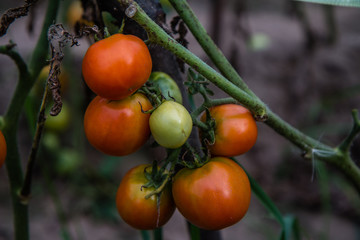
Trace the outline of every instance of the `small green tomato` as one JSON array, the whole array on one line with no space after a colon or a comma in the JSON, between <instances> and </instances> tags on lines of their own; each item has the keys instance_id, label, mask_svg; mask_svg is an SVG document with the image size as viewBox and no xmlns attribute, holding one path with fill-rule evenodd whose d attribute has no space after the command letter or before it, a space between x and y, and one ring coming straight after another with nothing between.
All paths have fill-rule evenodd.
<instances>
[{"instance_id":1,"label":"small green tomato","mask_svg":"<svg viewBox=\"0 0 360 240\"><path fill-rule=\"evenodd\" d=\"M189 136L192 130L192 119L189 113L185 108L185 107L178 103L173 101L165 101L151 114L149 122L151 132L156 142L160 145L164 147L173 149L177 148L181 146L185 143Z\"/></svg>"},{"instance_id":2,"label":"small green tomato","mask_svg":"<svg viewBox=\"0 0 360 240\"><path fill-rule=\"evenodd\" d=\"M71 120L71 115L69 107L64 101L62 107L62 108L60 113L56 116L49 116L45 122L45 128L50 131L57 132L63 132L69 127Z\"/></svg>"},{"instance_id":3,"label":"small green tomato","mask_svg":"<svg viewBox=\"0 0 360 240\"><path fill-rule=\"evenodd\" d=\"M150 76L149 80L148 81L152 83L154 87L160 88L159 89L166 100L171 100L171 98L174 98L176 102L182 104L182 97L181 92L178 86L174 80L167 74L163 72L153 72Z\"/></svg>"}]
</instances>

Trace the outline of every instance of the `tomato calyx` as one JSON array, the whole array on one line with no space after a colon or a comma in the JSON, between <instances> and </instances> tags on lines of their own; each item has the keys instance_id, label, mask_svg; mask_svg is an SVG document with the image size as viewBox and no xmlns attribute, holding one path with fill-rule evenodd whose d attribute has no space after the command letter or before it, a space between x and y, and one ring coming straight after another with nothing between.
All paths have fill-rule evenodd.
<instances>
[{"instance_id":1,"label":"tomato calyx","mask_svg":"<svg viewBox=\"0 0 360 240\"><path fill-rule=\"evenodd\" d=\"M215 132L216 124L215 119L211 117L210 111L207 107L205 110L206 115L206 119L205 124L207 128L207 131L202 131L201 135L202 133L203 144L205 144L205 146L209 145L213 145L215 142Z\"/></svg>"},{"instance_id":2,"label":"tomato calyx","mask_svg":"<svg viewBox=\"0 0 360 240\"><path fill-rule=\"evenodd\" d=\"M158 87L152 86L154 85L150 82L147 82L143 87L138 90L139 91L147 96L152 103L152 104L157 106L161 105L161 103L167 100L169 100L176 101L176 100L168 91L168 95L166 96L164 96Z\"/></svg>"},{"instance_id":3,"label":"tomato calyx","mask_svg":"<svg viewBox=\"0 0 360 240\"><path fill-rule=\"evenodd\" d=\"M210 153L206 147L206 154L201 155L192 147L190 143L186 142L184 146L185 146L186 149L185 152L182 154L181 161L178 163L185 167L191 169L197 168L201 167L209 161L211 157ZM187 161L186 162L185 157L187 154L191 154L191 157L192 161Z\"/></svg>"},{"instance_id":4,"label":"tomato calyx","mask_svg":"<svg viewBox=\"0 0 360 240\"><path fill-rule=\"evenodd\" d=\"M146 195L145 198L147 199L154 195L160 196L162 192L170 181L171 181L172 176L174 173L174 169L178 159L181 148L177 148L179 149L169 150L168 153L167 157L164 161L163 167L159 167L157 161L153 161L151 168L151 171L147 170L151 167L146 167L144 170L144 174L146 179L147 179L147 183L142 186L141 188L146 188L153 187L155 190Z\"/></svg>"},{"instance_id":5,"label":"tomato calyx","mask_svg":"<svg viewBox=\"0 0 360 240\"><path fill-rule=\"evenodd\" d=\"M208 85L211 83L200 74L196 74L190 67L188 71L187 80L184 84L188 87L189 94L192 95L199 93L204 97L205 102L209 101L210 99L209 100L208 96L212 96L215 94L214 93L210 88L209 90Z\"/></svg>"}]
</instances>

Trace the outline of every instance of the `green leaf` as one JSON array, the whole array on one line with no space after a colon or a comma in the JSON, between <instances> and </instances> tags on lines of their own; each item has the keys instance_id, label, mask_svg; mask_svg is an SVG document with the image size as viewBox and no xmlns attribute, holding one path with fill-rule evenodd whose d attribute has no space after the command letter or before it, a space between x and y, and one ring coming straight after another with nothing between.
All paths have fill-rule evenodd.
<instances>
[{"instance_id":1,"label":"green leaf","mask_svg":"<svg viewBox=\"0 0 360 240\"><path fill-rule=\"evenodd\" d=\"M253 193L257 196L260 201L266 208L275 218L280 224L284 229L285 223L285 222L282 215L280 211L272 201L269 196L265 193L257 182L247 173Z\"/></svg>"},{"instance_id":2,"label":"green leaf","mask_svg":"<svg viewBox=\"0 0 360 240\"><path fill-rule=\"evenodd\" d=\"M273 202L270 198L263 190L259 184L251 177L247 171L243 168L247 175L249 179L252 191L266 208L269 212L270 214L274 216L277 221L278 221L282 228L282 230L280 234L279 240L290 240L293 235L293 240L300 240L301 238L300 229L298 221L294 216L283 216L280 211ZM242 165L232 158L236 163L242 167Z\"/></svg>"},{"instance_id":3,"label":"green leaf","mask_svg":"<svg viewBox=\"0 0 360 240\"><path fill-rule=\"evenodd\" d=\"M313 3L324 4L337 6L352 7L360 7L360 0L295 0L297 1Z\"/></svg>"}]
</instances>

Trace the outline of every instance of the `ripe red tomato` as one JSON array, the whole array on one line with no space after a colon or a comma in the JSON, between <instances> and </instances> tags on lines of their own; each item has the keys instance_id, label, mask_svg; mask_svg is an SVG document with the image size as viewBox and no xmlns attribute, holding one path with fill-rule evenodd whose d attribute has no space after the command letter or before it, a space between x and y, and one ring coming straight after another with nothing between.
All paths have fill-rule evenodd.
<instances>
[{"instance_id":1,"label":"ripe red tomato","mask_svg":"<svg viewBox=\"0 0 360 240\"><path fill-rule=\"evenodd\" d=\"M123 100L109 100L99 96L95 97L89 105L85 113L84 120L84 127L86 136L89 142L97 149L109 155L122 156L132 153L139 149L146 141L150 135L149 120L150 114L141 113L141 105L144 111L152 108L150 101L143 95L138 93L137 93Z\"/></svg>"},{"instance_id":2,"label":"ripe red tomato","mask_svg":"<svg viewBox=\"0 0 360 240\"><path fill-rule=\"evenodd\" d=\"M6 141L1 131L0 132L0 168L1 168L5 161L7 152L7 148Z\"/></svg>"},{"instance_id":3,"label":"ripe red tomato","mask_svg":"<svg viewBox=\"0 0 360 240\"><path fill-rule=\"evenodd\" d=\"M251 190L249 180L245 172L240 166L230 159L222 157L215 157L200 168L192 169L185 168L181 170L175 175L172 187L172 191L175 204L182 215L191 223L203 229L212 230L218 230L233 225L243 218L249 207L251 195Z\"/></svg>"},{"instance_id":4,"label":"ripe red tomato","mask_svg":"<svg viewBox=\"0 0 360 240\"><path fill-rule=\"evenodd\" d=\"M82 64L82 71L85 82L93 92L102 97L114 100L119 100L131 95L133 93L145 83L151 74L152 62L149 51L145 43L137 37L132 35L114 34L114 35L99 41L90 46L85 55Z\"/></svg>"},{"instance_id":5,"label":"ripe red tomato","mask_svg":"<svg viewBox=\"0 0 360 240\"><path fill-rule=\"evenodd\" d=\"M160 195L160 199L155 195L145 200L145 196L155 190L154 187L150 187L146 188L142 187L148 182L144 174L145 169L150 173L152 168L151 165L139 165L128 171L122 180L119 186L116 197L116 205L120 215L125 222L135 228L145 230L154 229L163 226L170 218L174 214L175 206L171 194L170 184L168 185ZM159 205L157 204L159 199Z\"/></svg>"},{"instance_id":6,"label":"ripe red tomato","mask_svg":"<svg viewBox=\"0 0 360 240\"><path fill-rule=\"evenodd\" d=\"M257 126L255 121L250 111L243 107L239 105L233 104L225 104L210 108L210 113L211 117L215 120L215 143L209 146L210 151L212 155L219 156L228 156L226 157L236 156L244 153L248 151L253 147L256 142L257 138ZM203 114L201 119L204 123L206 120L206 114Z\"/></svg>"}]
</instances>

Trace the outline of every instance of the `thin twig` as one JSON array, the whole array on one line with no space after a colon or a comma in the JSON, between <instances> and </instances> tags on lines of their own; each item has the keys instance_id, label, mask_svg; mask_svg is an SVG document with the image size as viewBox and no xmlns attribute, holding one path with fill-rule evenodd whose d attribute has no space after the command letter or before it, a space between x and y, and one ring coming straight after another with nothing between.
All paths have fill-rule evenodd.
<instances>
[{"instance_id":1,"label":"thin twig","mask_svg":"<svg viewBox=\"0 0 360 240\"><path fill-rule=\"evenodd\" d=\"M23 185L20 192L20 197L23 203L23 204L27 204L28 201L31 193L31 186L33 169L35 164L36 156L39 148L40 142L41 137L45 122L46 119L45 114L46 102L48 94L48 84L45 88L42 100L37 122L35 134L32 145L31 152L30 152L26 168L25 176Z\"/></svg>"},{"instance_id":2,"label":"thin twig","mask_svg":"<svg viewBox=\"0 0 360 240\"><path fill-rule=\"evenodd\" d=\"M16 19L27 15L31 6L35 4L38 0L26 0L24 5L19 7L13 8L8 9L2 16L0 20L0 37L4 36L6 33L9 27Z\"/></svg>"}]
</instances>

